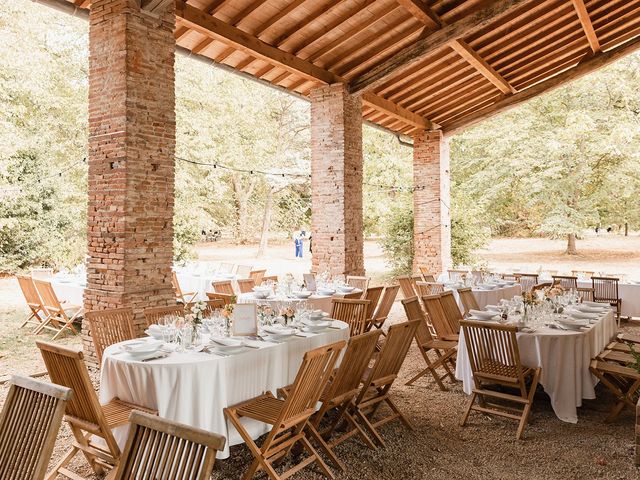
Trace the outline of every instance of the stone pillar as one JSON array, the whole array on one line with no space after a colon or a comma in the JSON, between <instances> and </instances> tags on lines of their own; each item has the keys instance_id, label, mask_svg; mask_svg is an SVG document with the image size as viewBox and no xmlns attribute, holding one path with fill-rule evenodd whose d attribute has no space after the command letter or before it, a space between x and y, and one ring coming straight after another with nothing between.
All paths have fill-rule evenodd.
<instances>
[{"instance_id":1,"label":"stone pillar","mask_svg":"<svg viewBox=\"0 0 640 480\"><path fill-rule=\"evenodd\" d=\"M311 93L312 197L312 234L313 238L312 271L317 272L328 272L332 275L364 275L363 244L362 186L363 170L362 145L362 110L360 97L350 95L344 84L335 84L314 89Z\"/></svg>"},{"instance_id":2,"label":"stone pillar","mask_svg":"<svg viewBox=\"0 0 640 480\"><path fill-rule=\"evenodd\" d=\"M142 310L147 307L175 303L171 282L171 271L173 252L174 159L175 149L175 113L174 62L175 52L173 3L169 2L166 13L152 14L140 10L139 0L93 0L90 12L88 220L87 286L83 304L88 311L126 306L132 307L136 316L135 327L138 333L144 329ZM86 356L95 360L94 351L87 325L83 325L83 340Z\"/></svg>"},{"instance_id":3,"label":"stone pillar","mask_svg":"<svg viewBox=\"0 0 640 480\"><path fill-rule=\"evenodd\" d=\"M420 264L428 267L436 276L450 267L451 263L451 232L449 208L450 202L450 167L448 142L443 138L442 131L423 131L414 136L413 166L414 184L416 188L413 195L414 207L414 272Z\"/></svg>"}]
</instances>

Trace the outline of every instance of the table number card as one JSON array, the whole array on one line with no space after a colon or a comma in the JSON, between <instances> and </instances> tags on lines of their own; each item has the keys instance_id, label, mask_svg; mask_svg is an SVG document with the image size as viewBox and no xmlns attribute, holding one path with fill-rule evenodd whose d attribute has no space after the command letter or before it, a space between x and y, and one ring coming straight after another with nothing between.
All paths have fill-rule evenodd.
<instances>
[{"instance_id":1,"label":"table number card","mask_svg":"<svg viewBox=\"0 0 640 480\"><path fill-rule=\"evenodd\" d=\"M236 304L233 311L232 334L234 336L243 336L256 335L258 330L257 325L257 309L256 304L249 303L247 304Z\"/></svg>"},{"instance_id":2,"label":"table number card","mask_svg":"<svg viewBox=\"0 0 640 480\"><path fill-rule=\"evenodd\" d=\"M312 292L316 291L317 288L314 274L310 273L304 273L303 277L306 287L307 290Z\"/></svg>"}]
</instances>

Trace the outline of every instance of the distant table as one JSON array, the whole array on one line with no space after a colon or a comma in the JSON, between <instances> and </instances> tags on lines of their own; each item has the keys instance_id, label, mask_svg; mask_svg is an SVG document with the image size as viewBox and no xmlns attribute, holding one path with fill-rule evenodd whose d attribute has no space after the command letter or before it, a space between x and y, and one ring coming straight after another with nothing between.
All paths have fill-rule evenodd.
<instances>
[{"instance_id":1,"label":"distant table","mask_svg":"<svg viewBox=\"0 0 640 480\"><path fill-rule=\"evenodd\" d=\"M208 298L206 294L208 292L213 292L212 282L223 281L230 281L235 282L237 276L233 275L226 276L214 273L208 274L202 274L194 272L184 271L176 271L176 273L180 287L183 292L194 292L198 294L196 298L199 300L207 300Z\"/></svg>"},{"instance_id":2,"label":"distant table","mask_svg":"<svg viewBox=\"0 0 640 480\"><path fill-rule=\"evenodd\" d=\"M622 301L621 310L621 316L626 317L630 316L635 317L640 317L640 284L628 283L619 283L618 288L618 294ZM592 281L578 281L578 287L592 288Z\"/></svg>"},{"instance_id":3,"label":"distant table","mask_svg":"<svg viewBox=\"0 0 640 480\"><path fill-rule=\"evenodd\" d=\"M84 283L84 279L68 277L62 278L53 276L50 280L50 282L60 302L66 302L72 305L77 305L82 306L83 304L84 291L86 287L86 283Z\"/></svg>"}]
</instances>

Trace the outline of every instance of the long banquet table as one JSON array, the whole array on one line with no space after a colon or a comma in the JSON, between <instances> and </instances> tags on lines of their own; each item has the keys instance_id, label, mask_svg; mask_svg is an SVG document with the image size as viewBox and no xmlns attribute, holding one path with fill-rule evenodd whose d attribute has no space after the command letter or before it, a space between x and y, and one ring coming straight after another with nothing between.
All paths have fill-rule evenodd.
<instances>
[{"instance_id":1,"label":"long banquet table","mask_svg":"<svg viewBox=\"0 0 640 480\"><path fill-rule=\"evenodd\" d=\"M547 327L542 327L531 333L518 332L517 338L522 364L529 367L542 367L540 383L550 398L552 407L557 417L564 422L577 423L577 408L582 405L582 399L595 399L595 387L597 380L588 369L591 359L601 352L616 334L616 320L611 310L594 324L582 331L560 330ZM463 333L460 332L456 368L456 378L462 380L464 393L471 394L474 384Z\"/></svg>"},{"instance_id":2,"label":"long banquet table","mask_svg":"<svg viewBox=\"0 0 640 480\"><path fill-rule=\"evenodd\" d=\"M242 443L242 439L234 428L226 422L223 412L224 408L257 396L267 391L275 392L279 388L292 383L306 351L335 342L348 339L348 327L346 323L334 321L334 328L303 337L294 336L280 343L252 342L257 348L246 348L240 353L225 357L214 354L193 351L182 353L174 352L164 358L144 362L135 360L126 353L120 353L120 344L112 345L105 350L102 363L99 398L103 404L116 397L122 400L159 410L159 416L224 435L227 439L225 449L218 453L218 458L228 458L230 446ZM269 430L267 425L248 419L242 419L254 440ZM120 447L124 446L128 427L120 427L114 432Z\"/></svg>"},{"instance_id":3,"label":"long banquet table","mask_svg":"<svg viewBox=\"0 0 640 480\"><path fill-rule=\"evenodd\" d=\"M517 295L521 295L522 291L521 285L518 284L514 285L509 285L488 290L476 288L472 288L472 293L481 309L483 309L488 305L497 305L502 299L509 300ZM451 290L461 311L464 312L464 307L456 288L450 287L445 287Z\"/></svg>"}]
</instances>

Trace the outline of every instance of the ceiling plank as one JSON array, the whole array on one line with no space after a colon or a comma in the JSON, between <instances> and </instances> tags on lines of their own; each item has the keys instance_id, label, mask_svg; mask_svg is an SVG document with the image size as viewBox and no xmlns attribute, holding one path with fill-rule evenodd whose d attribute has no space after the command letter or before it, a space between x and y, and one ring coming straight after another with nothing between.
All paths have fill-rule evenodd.
<instances>
[{"instance_id":1,"label":"ceiling plank","mask_svg":"<svg viewBox=\"0 0 640 480\"><path fill-rule=\"evenodd\" d=\"M440 28L441 22L439 18L430 7L421 0L396 0L400 5L406 9L409 13L420 21L426 26L432 28Z\"/></svg>"},{"instance_id":2,"label":"ceiling plank","mask_svg":"<svg viewBox=\"0 0 640 480\"><path fill-rule=\"evenodd\" d=\"M602 50L596 33L586 7L584 0L572 0L575 9L590 46L594 54Z\"/></svg>"},{"instance_id":3,"label":"ceiling plank","mask_svg":"<svg viewBox=\"0 0 640 480\"><path fill-rule=\"evenodd\" d=\"M379 96L373 94L369 92L365 92L362 96L362 102L365 104L373 107L377 110L385 113L394 118L398 119L425 130L429 130L437 127L431 122L423 117Z\"/></svg>"},{"instance_id":4,"label":"ceiling plank","mask_svg":"<svg viewBox=\"0 0 640 480\"><path fill-rule=\"evenodd\" d=\"M299 58L294 55L276 48L253 36L214 17L188 4L182 0L176 0L176 15L184 23L203 34L221 40L232 47L268 62L276 64L287 70L292 71L308 79L321 81L326 84L343 82L342 78L309 62Z\"/></svg>"},{"instance_id":5,"label":"ceiling plank","mask_svg":"<svg viewBox=\"0 0 640 480\"><path fill-rule=\"evenodd\" d=\"M455 51L488 80L492 83L501 91L506 94L517 92L503 77L463 40L457 39L450 44L453 50Z\"/></svg>"},{"instance_id":6,"label":"ceiling plank","mask_svg":"<svg viewBox=\"0 0 640 480\"><path fill-rule=\"evenodd\" d=\"M521 7L535 0L494 0L484 8L474 12L446 26L419 40L370 70L350 84L350 92L355 93L374 88L382 83L392 75L397 75L421 59L451 43L453 40L460 39L497 21Z\"/></svg>"},{"instance_id":7,"label":"ceiling plank","mask_svg":"<svg viewBox=\"0 0 640 480\"><path fill-rule=\"evenodd\" d=\"M514 107L526 101L560 87L570 82L578 79L592 72L608 65L640 49L640 36L606 52L586 55L578 65L557 75L523 90L515 94L503 96L500 100L489 106L474 112L446 126L444 130L445 134L450 135L460 131L470 126Z\"/></svg>"}]
</instances>

